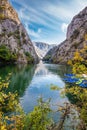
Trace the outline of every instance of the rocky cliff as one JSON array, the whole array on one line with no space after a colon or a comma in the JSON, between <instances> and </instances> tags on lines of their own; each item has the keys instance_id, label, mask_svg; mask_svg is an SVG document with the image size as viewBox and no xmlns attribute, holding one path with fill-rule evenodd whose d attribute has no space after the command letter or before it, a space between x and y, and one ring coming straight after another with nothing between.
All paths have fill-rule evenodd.
<instances>
[{"instance_id":1,"label":"rocky cliff","mask_svg":"<svg viewBox=\"0 0 87 130\"><path fill-rule=\"evenodd\" d=\"M48 52L47 52L43 58L43 61L47 61L52 62L52 61L51 57L54 51L56 50L57 46L52 47Z\"/></svg>"},{"instance_id":2,"label":"rocky cliff","mask_svg":"<svg viewBox=\"0 0 87 130\"><path fill-rule=\"evenodd\" d=\"M41 42L33 42L33 44L35 48L37 54L40 59L44 59L43 58L49 50L55 46L56 45L51 44L53 45Z\"/></svg>"},{"instance_id":3,"label":"rocky cliff","mask_svg":"<svg viewBox=\"0 0 87 130\"><path fill-rule=\"evenodd\" d=\"M87 34L87 7L84 9L78 14L74 17L68 27L67 32L67 36L65 41L64 41L53 50L54 51L50 53L52 53L51 56L50 60L54 62L55 63L65 63L70 59L72 59L74 54L77 49L78 49L78 51L83 48L85 42L86 45L87 43L87 42L85 38L85 37Z\"/></svg>"},{"instance_id":4,"label":"rocky cliff","mask_svg":"<svg viewBox=\"0 0 87 130\"><path fill-rule=\"evenodd\" d=\"M9 0L0 0L0 62L4 61L8 62L10 61L14 62L27 63L36 62L38 61L38 57L36 53L33 45L25 29L20 21L16 12L13 8L8 1Z\"/></svg>"}]
</instances>

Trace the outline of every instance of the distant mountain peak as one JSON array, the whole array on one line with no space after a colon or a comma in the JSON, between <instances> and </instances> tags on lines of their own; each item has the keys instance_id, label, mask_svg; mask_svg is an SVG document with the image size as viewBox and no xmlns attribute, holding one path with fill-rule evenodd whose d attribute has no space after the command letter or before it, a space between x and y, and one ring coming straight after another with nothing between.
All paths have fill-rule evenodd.
<instances>
[{"instance_id":1,"label":"distant mountain peak","mask_svg":"<svg viewBox=\"0 0 87 130\"><path fill-rule=\"evenodd\" d=\"M51 45L47 43L41 42L33 42L33 44L35 48L36 52L40 59L44 59L43 58L49 50L55 46L56 45Z\"/></svg>"}]
</instances>

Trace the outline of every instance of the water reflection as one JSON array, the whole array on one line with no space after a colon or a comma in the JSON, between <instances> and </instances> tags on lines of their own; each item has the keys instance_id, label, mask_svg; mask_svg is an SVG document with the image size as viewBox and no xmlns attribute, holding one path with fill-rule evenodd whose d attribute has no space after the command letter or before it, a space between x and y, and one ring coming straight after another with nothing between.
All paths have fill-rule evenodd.
<instances>
[{"instance_id":1,"label":"water reflection","mask_svg":"<svg viewBox=\"0 0 87 130\"><path fill-rule=\"evenodd\" d=\"M59 104L59 106L64 105L64 102L69 102L67 97L63 98L62 98L60 93L61 91L62 90L58 91L56 90L54 91L50 89L51 85L57 86L63 88L65 87L65 83L64 83L62 78L63 78L65 73L70 73L70 69L69 67L64 65L46 64L42 62L38 63L40 64L34 65L29 65L21 66L23 65L15 66L9 66L1 67L0 70L0 78L1 76L4 80L8 73L12 73L11 79L10 86L8 90L9 91L13 92L17 91L20 97L20 102L23 108L26 113L32 111L35 105L36 107L37 103L37 99L41 96L45 99L51 98L51 106L53 110L57 109ZM57 122L59 121L61 116L59 112L54 114L53 113L53 118L55 122ZM68 119L66 124L70 124L70 119ZM66 128L65 130L71 130L67 128ZM69 98L70 99L69 95L67 95Z\"/></svg>"},{"instance_id":2,"label":"water reflection","mask_svg":"<svg viewBox=\"0 0 87 130\"><path fill-rule=\"evenodd\" d=\"M0 69L0 77L2 77L2 79L5 79L8 75L10 72L12 75L10 81L10 85L8 89L8 91L14 92L17 91L20 97L23 96L25 90L29 85L33 77L35 69L35 66L29 65L28 66L24 65L19 65L15 66L11 65L12 66L8 66L2 67Z\"/></svg>"},{"instance_id":3,"label":"water reflection","mask_svg":"<svg viewBox=\"0 0 87 130\"><path fill-rule=\"evenodd\" d=\"M60 91L54 91L50 89L50 86L53 85L60 87L65 87L65 84L62 79L65 72L66 74L69 70L69 67L60 65L50 64L43 64L41 61L39 64L30 66L31 65L25 66L10 66L2 67L0 70L0 77L1 75L4 79L8 74L8 73L12 73L12 75L9 90L7 91L11 91L13 92L17 91L20 97L20 102L25 112L29 112L33 110L34 106L37 105L37 99L42 95L44 99L52 98L51 99L51 104L53 104L52 108L54 109L57 107L54 105L63 105L64 102L68 101L67 97L63 98L61 98ZM55 116L55 119L58 118L56 114Z\"/></svg>"},{"instance_id":4,"label":"water reflection","mask_svg":"<svg viewBox=\"0 0 87 130\"><path fill-rule=\"evenodd\" d=\"M46 99L51 98L51 103L55 105L56 103L57 105L60 104L58 105L65 103L63 102L68 101L67 98L61 98L60 91L54 91L50 89L50 87L52 84L56 86L61 87L63 88L65 85L65 84L61 78L57 73L55 73L55 66L56 68L56 72L59 66L60 67L61 66L48 64L43 64L41 61L38 65L37 63L37 66L36 66L34 75L30 84L26 89L24 96L22 97L20 101L24 110L27 112L32 111L35 105L37 105L37 100L40 96L41 94L45 100ZM53 69L50 71L50 69L51 65ZM54 107L53 107L54 109L56 108Z\"/></svg>"}]
</instances>

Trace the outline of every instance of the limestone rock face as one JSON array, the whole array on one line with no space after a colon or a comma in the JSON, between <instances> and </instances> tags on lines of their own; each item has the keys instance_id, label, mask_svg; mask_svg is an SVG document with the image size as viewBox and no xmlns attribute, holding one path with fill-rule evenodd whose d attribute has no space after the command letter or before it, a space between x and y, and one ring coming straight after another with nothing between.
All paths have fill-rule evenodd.
<instances>
[{"instance_id":1,"label":"limestone rock face","mask_svg":"<svg viewBox=\"0 0 87 130\"><path fill-rule=\"evenodd\" d=\"M68 39L73 35L75 35L73 34L77 31L79 33L80 29L83 29L81 28L86 29L84 27L87 25L87 6L85 9L80 12L80 13L75 16L68 27L67 34L67 39ZM85 26L84 25L85 23Z\"/></svg>"},{"instance_id":2,"label":"limestone rock face","mask_svg":"<svg viewBox=\"0 0 87 130\"><path fill-rule=\"evenodd\" d=\"M43 58L49 50L55 46L55 44L49 44L42 42L33 42L33 44L35 48L37 54L39 58L39 59L43 59Z\"/></svg>"},{"instance_id":3,"label":"limestone rock face","mask_svg":"<svg viewBox=\"0 0 87 130\"><path fill-rule=\"evenodd\" d=\"M43 61L52 62L51 57L54 51L55 52L56 52L57 46L55 46L51 48L46 54L43 58Z\"/></svg>"},{"instance_id":4,"label":"limestone rock face","mask_svg":"<svg viewBox=\"0 0 87 130\"><path fill-rule=\"evenodd\" d=\"M8 1L9 0L0 0L0 46L3 45L4 45L10 50L12 54L17 54L17 57L16 62L27 63L28 63L29 58L29 54L31 59L32 56L32 62L36 62L38 61L38 57L36 53L33 45L24 27L20 21L16 12L13 8Z\"/></svg>"},{"instance_id":5,"label":"limestone rock face","mask_svg":"<svg viewBox=\"0 0 87 130\"><path fill-rule=\"evenodd\" d=\"M84 43L87 44L86 39L85 41L85 36L87 33L87 7L84 9L78 14L74 17L68 27L67 32L67 36L65 41L64 41L59 45L58 45L56 49L52 52L50 60L54 62L55 63L65 63L70 59L72 59L74 54L77 48L79 50L83 48L84 47Z\"/></svg>"}]
</instances>

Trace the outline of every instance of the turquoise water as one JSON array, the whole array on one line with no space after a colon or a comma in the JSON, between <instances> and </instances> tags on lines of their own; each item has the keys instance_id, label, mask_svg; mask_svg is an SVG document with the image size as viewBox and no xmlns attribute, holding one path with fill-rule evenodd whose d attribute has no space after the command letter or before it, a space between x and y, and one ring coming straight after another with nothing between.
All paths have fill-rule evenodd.
<instances>
[{"instance_id":1,"label":"turquoise water","mask_svg":"<svg viewBox=\"0 0 87 130\"><path fill-rule=\"evenodd\" d=\"M27 112L32 111L32 109L33 109L36 104L37 106L37 99L41 96L44 98L42 99L46 99L51 98L51 103L54 105L58 104L62 104L68 100L66 96L66 98L61 98L60 91L55 91L50 89L51 85L56 85L54 86L63 87L61 88L65 87L65 83L63 82L62 77L59 77L61 76L57 74L57 68L61 66L49 64L38 63L40 64L36 65L35 69L34 74L30 83L27 87L25 91L24 90L24 94L20 99L20 101L22 106L26 113Z\"/></svg>"},{"instance_id":2,"label":"turquoise water","mask_svg":"<svg viewBox=\"0 0 87 130\"><path fill-rule=\"evenodd\" d=\"M57 86L63 88L65 87L65 84L63 80L63 77L65 73L69 73L70 70L69 67L64 65L48 64L41 62L39 64L35 65L28 65L22 66L24 65L14 66L9 66L1 67L0 72L0 76L4 78L9 74L7 73L12 73L12 76L10 82L10 86L8 91L14 92L17 91L19 95L20 99L20 103L26 113L31 112L33 109L37 104L37 100L41 95L45 101L46 100L49 98L51 98L51 106L53 110L56 110L58 107L59 106L63 105L64 102L69 102L67 97L62 98L60 92L61 94L61 91L53 90L50 89L51 86ZM60 116L60 113L56 113L58 114L54 114L53 117L55 121L59 121L58 120Z\"/></svg>"}]
</instances>

